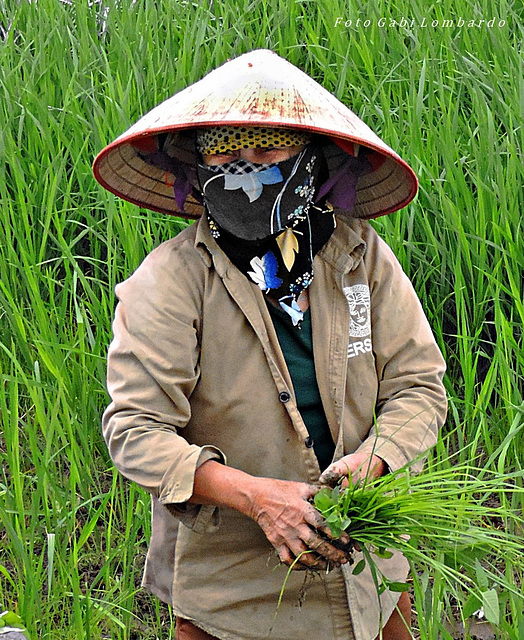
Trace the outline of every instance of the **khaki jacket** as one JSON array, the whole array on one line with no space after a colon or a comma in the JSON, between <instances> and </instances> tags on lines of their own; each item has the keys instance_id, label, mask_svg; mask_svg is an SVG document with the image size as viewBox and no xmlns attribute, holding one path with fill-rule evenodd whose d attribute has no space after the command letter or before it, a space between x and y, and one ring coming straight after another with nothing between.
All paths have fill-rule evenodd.
<instances>
[{"instance_id":1,"label":"khaki jacket","mask_svg":"<svg viewBox=\"0 0 524 640\"><path fill-rule=\"evenodd\" d=\"M271 638L277 640L372 640L389 616L396 600L386 591L380 608L369 570L355 577L346 567L306 578L304 572L292 572L277 613L277 601L287 574L257 523L230 509L186 504L192 492L195 469L211 457L253 475L315 483L320 472L313 449L306 446L307 430L296 407L292 383L261 290L238 271L215 243L204 218L154 250L130 278L116 287L118 303L108 364L108 388L113 401L103 416L103 432L114 464L126 476L152 494L153 527L143 584L160 598L172 604L176 614L195 621L197 625L221 639ZM309 289L315 364L319 388L329 426L337 446L335 457L359 450L381 456L394 471L433 445L445 417L446 401L442 382L445 366L414 290L393 254L368 223L338 215L335 233L314 260L315 277ZM406 579L407 562L400 556L381 561L381 569L392 580Z\"/></svg>"}]
</instances>

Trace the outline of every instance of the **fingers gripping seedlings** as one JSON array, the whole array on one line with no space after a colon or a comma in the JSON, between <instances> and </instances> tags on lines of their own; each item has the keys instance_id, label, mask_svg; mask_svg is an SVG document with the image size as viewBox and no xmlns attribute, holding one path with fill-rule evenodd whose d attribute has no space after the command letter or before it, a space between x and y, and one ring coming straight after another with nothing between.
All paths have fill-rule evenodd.
<instances>
[{"instance_id":1,"label":"fingers gripping seedlings","mask_svg":"<svg viewBox=\"0 0 524 640\"><path fill-rule=\"evenodd\" d=\"M338 566L348 561L347 554L333 544L331 531L320 514L310 501L319 488L302 483L266 479L256 497L254 503L253 518L261 527L269 541L276 550L281 561L294 569L322 569L327 567L328 563L332 566Z\"/></svg>"}]
</instances>

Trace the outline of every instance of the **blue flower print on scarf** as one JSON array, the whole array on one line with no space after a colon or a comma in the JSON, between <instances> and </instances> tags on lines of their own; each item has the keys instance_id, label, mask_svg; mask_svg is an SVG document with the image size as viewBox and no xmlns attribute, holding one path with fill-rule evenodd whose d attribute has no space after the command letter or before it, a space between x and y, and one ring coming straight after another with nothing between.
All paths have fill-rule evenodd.
<instances>
[{"instance_id":1,"label":"blue flower print on scarf","mask_svg":"<svg viewBox=\"0 0 524 640\"><path fill-rule=\"evenodd\" d=\"M260 197L264 184L276 184L283 181L281 172L278 166L273 166L260 172L251 172L243 174L225 174L224 190L234 190L242 188L248 197L250 202L252 202Z\"/></svg>"},{"instance_id":2,"label":"blue flower print on scarf","mask_svg":"<svg viewBox=\"0 0 524 640\"><path fill-rule=\"evenodd\" d=\"M284 298L279 301L281 307L291 318L293 325L296 326L303 320L304 312L300 309L296 300L292 300L291 306L282 302Z\"/></svg>"},{"instance_id":3,"label":"blue flower print on scarf","mask_svg":"<svg viewBox=\"0 0 524 640\"><path fill-rule=\"evenodd\" d=\"M297 194L301 197L305 198L310 200L314 194L314 187L308 176L303 185L296 187L295 192Z\"/></svg>"},{"instance_id":4,"label":"blue flower print on scarf","mask_svg":"<svg viewBox=\"0 0 524 640\"><path fill-rule=\"evenodd\" d=\"M248 274L251 278L260 288L262 290L266 292L272 289L279 288L282 284L282 279L277 276L278 264L277 260L272 251L268 251L262 258L256 256L249 262L254 271L249 271Z\"/></svg>"}]
</instances>

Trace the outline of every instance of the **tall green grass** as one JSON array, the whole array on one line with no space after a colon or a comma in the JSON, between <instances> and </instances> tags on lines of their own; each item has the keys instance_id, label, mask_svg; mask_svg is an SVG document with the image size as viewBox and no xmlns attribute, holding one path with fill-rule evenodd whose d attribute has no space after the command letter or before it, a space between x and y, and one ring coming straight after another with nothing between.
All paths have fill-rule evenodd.
<instances>
[{"instance_id":1,"label":"tall green grass","mask_svg":"<svg viewBox=\"0 0 524 640\"><path fill-rule=\"evenodd\" d=\"M359 2L336 0L217 0L211 3L165 0L84 2L79 0L0 0L0 416L3 439L0 445L0 607L18 612L34 638L173 638L170 610L138 590L149 530L148 496L119 478L109 460L99 433L100 414L105 404L105 353L110 337L114 285L130 274L153 247L177 233L186 223L141 210L104 192L93 180L90 165L96 153L148 109L226 59L257 47L271 48L305 70L349 105L416 169L421 181L420 196L408 209L376 222L415 284L449 366L446 382L450 397L449 429L457 449L474 442L461 456L480 456L491 469L517 470L522 468L523 378L522 211L522 60L518 49L522 38L521 5L518 1L446 0L430 5L404 0ZM421 638L436 639L442 631L448 596L444 585L435 584L416 599ZM505 19L504 28L378 27L379 17L417 19ZM507 593L507 638L523 638L524 617ZM369 28L334 27L336 18L372 20ZM504 503L503 507L520 510L523 505ZM508 563L503 569L510 575L516 568Z\"/></svg>"}]
</instances>

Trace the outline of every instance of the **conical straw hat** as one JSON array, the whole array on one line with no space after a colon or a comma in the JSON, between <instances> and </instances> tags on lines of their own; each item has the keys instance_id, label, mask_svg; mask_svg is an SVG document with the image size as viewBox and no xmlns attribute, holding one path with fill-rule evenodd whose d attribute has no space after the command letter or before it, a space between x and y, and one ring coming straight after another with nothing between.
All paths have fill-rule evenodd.
<instances>
[{"instance_id":1,"label":"conical straw hat","mask_svg":"<svg viewBox=\"0 0 524 640\"><path fill-rule=\"evenodd\" d=\"M269 50L255 50L225 63L197 82L164 101L141 118L123 134L99 153L93 167L96 179L111 192L131 202L156 211L192 218L200 217L204 205L190 192L181 210L173 197L177 187L174 174L144 161L144 152L154 151L158 134L171 133L177 161L190 168L195 166L197 160L194 143L195 130L209 125L236 125L290 127L328 136L352 156L357 154L360 144L374 151L369 157L374 158L373 171L360 177L357 184L356 203L350 215L361 218L371 218L393 212L407 205L416 195L418 182L411 168L365 124L351 111L318 83L289 62Z\"/></svg>"}]
</instances>

